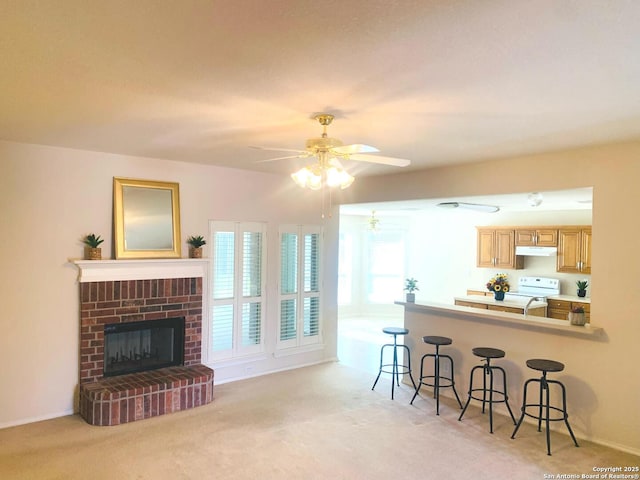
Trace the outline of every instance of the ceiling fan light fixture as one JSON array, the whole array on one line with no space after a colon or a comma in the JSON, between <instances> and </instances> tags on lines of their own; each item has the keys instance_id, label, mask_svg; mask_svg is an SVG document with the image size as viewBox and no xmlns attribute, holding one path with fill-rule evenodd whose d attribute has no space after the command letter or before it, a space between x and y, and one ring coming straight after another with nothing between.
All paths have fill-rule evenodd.
<instances>
[{"instance_id":1,"label":"ceiling fan light fixture","mask_svg":"<svg viewBox=\"0 0 640 480\"><path fill-rule=\"evenodd\" d=\"M309 167L305 167L290 175L296 184L303 188L309 188L313 190L317 190L321 188L322 179L321 176L315 173Z\"/></svg>"},{"instance_id":2,"label":"ceiling fan light fixture","mask_svg":"<svg viewBox=\"0 0 640 480\"><path fill-rule=\"evenodd\" d=\"M329 187L336 187L340 186L343 190L344 189L350 186L354 182L354 177L347 173L345 170L333 166L326 169L326 182Z\"/></svg>"}]
</instances>

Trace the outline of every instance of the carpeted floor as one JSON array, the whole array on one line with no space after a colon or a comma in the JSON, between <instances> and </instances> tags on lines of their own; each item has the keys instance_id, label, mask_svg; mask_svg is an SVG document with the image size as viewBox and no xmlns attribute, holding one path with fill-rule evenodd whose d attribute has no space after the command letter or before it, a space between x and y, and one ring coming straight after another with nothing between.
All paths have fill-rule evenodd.
<instances>
[{"instance_id":1,"label":"carpeted floor","mask_svg":"<svg viewBox=\"0 0 640 480\"><path fill-rule=\"evenodd\" d=\"M495 416L495 434L488 433L488 418L476 407L470 407L462 422L458 422L459 407L448 398L443 400L440 416L436 416L430 391L409 406L413 391L403 384L394 401L390 400L390 380L382 377L375 391L371 391L373 377L336 362L216 386L214 403L191 410L114 427L92 427L76 415L0 430L0 479L93 479L127 480L134 479L543 479L545 474L591 474L594 467L640 465L640 458L580 440L580 449L575 447L568 436L552 432L553 457L546 456L544 434L528 423L523 425L516 440L509 439L514 426L506 416Z\"/></svg>"}]
</instances>

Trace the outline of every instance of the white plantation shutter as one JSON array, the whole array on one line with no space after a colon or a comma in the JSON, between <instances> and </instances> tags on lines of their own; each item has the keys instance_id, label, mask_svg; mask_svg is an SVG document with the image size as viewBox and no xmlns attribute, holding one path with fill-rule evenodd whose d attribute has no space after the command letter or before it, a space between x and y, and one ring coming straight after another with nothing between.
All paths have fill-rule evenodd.
<instances>
[{"instance_id":1,"label":"white plantation shutter","mask_svg":"<svg viewBox=\"0 0 640 480\"><path fill-rule=\"evenodd\" d=\"M278 348L289 348L307 344L320 343L321 323L320 298L320 228L316 227L284 226L280 232L280 303Z\"/></svg>"},{"instance_id":2,"label":"white plantation shutter","mask_svg":"<svg viewBox=\"0 0 640 480\"><path fill-rule=\"evenodd\" d=\"M264 349L264 301L263 294L264 290L265 228L262 223L218 222L213 221L210 225L212 244L212 327L212 356L214 360L259 353Z\"/></svg>"}]
</instances>

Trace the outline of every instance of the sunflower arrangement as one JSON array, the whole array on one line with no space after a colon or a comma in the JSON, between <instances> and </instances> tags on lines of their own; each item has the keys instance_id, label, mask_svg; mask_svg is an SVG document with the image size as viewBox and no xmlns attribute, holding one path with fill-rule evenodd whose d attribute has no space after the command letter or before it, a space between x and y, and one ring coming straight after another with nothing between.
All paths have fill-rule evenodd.
<instances>
[{"instance_id":1,"label":"sunflower arrangement","mask_svg":"<svg viewBox=\"0 0 640 480\"><path fill-rule=\"evenodd\" d=\"M499 273L493 277L487 282L486 286L489 291L498 292L507 292L511 289L507 279L507 274Z\"/></svg>"}]
</instances>

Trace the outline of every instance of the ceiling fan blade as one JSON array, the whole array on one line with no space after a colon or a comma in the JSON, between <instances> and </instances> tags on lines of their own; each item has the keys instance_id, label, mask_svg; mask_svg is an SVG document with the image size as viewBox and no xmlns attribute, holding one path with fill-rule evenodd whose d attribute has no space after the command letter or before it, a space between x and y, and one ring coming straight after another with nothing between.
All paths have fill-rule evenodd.
<instances>
[{"instance_id":1,"label":"ceiling fan blade","mask_svg":"<svg viewBox=\"0 0 640 480\"><path fill-rule=\"evenodd\" d=\"M256 161L255 163L263 163L281 160L289 159L302 158L306 158L310 156L311 155L306 154L306 152L302 152L301 154L297 155L293 155L289 156L279 157L261 160Z\"/></svg>"},{"instance_id":2,"label":"ceiling fan blade","mask_svg":"<svg viewBox=\"0 0 640 480\"><path fill-rule=\"evenodd\" d=\"M331 166L342 169L344 168L342 164L338 159L339 158L331 157L328 162L330 166Z\"/></svg>"},{"instance_id":3,"label":"ceiling fan blade","mask_svg":"<svg viewBox=\"0 0 640 480\"><path fill-rule=\"evenodd\" d=\"M354 154L347 157L351 160L380 164L401 167L405 167L411 164L410 160L397 158L374 155Z\"/></svg>"},{"instance_id":4,"label":"ceiling fan blade","mask_svg":"<svg viewBox=\"0 0 640 480\"><path fill-rule=\"evenodd\" d=\"M363 144L352 144L333 148L331 150L334 152L341 154L347 154L352 155L350 154L367 153L375 153L380 151L375 147Z\"/></svg>"},{"instance_id":5,"label":"ceiling fan blade","mask_svg":"<svg viewBox=\"0 0 640 480\"><path fill-rule=\"evenodd\" d=\"M282 148L274 147L254 146L250 146L250 148L269 151L277 151L290 152L294 152L302 154L307 152L305 150L295 149Z\"/></svg>"}]
</instances>

